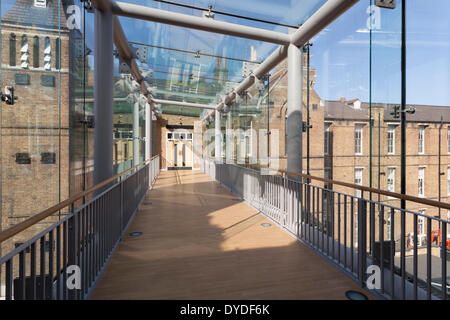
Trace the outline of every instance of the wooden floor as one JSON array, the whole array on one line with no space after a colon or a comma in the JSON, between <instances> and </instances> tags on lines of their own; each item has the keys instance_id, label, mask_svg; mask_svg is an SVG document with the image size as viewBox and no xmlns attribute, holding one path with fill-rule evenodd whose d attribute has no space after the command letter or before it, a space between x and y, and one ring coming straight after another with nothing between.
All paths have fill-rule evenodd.
<instances>
[{"instance_id":1,"label":"wooden floor","mask_svg":"<svg viewBox=\"0 0 450 320\"><path fill-rule=\"evenodd\" d=\"M269 221L200 171L165 171L160 174L153 189L149 192L105 271L92 295L91 299L346 299L345 290L361 290L356 283L273 224L269 227L264 227L260 224ZM129 237L128 233L137 231L144 233L138 237Z\"/></svg>"}]
</instances>

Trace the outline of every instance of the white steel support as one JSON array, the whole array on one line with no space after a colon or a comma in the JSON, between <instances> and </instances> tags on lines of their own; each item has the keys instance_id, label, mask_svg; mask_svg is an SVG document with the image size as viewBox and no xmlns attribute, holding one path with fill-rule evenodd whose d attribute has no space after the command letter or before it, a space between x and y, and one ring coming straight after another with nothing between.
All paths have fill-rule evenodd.
<instances>
[{"instance_id":1,"label":"white steel support","mask_svg":"<svg viewBox=\"0 0 450 320\"><path fill-rule=\"evenodd\" d=\"M185 102L169 100L156 99L152 99L153 102L158 104L165 105L174 105L184 107L190 107L206 109L210 109L214 110L216 106L202 104Z\"/></svg>"},{"instance_id":2,"label":"white steel support","mask_svg":"<svg viewBox=\"0 0 450 320\"><path fill-rule=\"evenodd\" d=\"M211 32L245 38L272 43L281 44L285 45L290 43L290 36L284 33L229 23L212 19L197 17L185 14L182 14L129 3L111 1L112 12L117 15L122 16L161 23Z\"/></svg>"},{"instance_id":3,"label":"white steel support","mask_svg":"<svg viewBox=\"0 0 450 320\"><path fill-rule=\"evenodd\" d=\"M152 156L152 118L151 107L150 105L147 101L145 104L145 159L147 160L151 158Z\"/></svg>"},{"instance_id":4,"label":"white steel support","mask_svg":"<svg viewBox=\"0 0 450 320\"><path fill-rule=\"evenodd\" d=\"M302 50L291 43L288 50L288 94L286 127L287 141L286 149L287 151L287 170L296 173L302 173Z\"/></svg>"},{"instance_id":5,"label":"white steel support","mask_svg":"<svg viewBox=\"0 0 450 320\"><path fill-rule=\"evenodd\" d=\"M107 179L113 177L113 72L114 68L113 61L113 16L111 11L107 10L103 11L99 10L95 10L95 48L94 59L95 70L94 75L95 79L94 90L94 95L95 99L94 106L95 125L94 132L94 185L98 184Z\"/></svg>"},{"instance_id":6,"label":"white steel support","mask_svg":"<svg viewBox=\"0 0 450 320\"><path fill-rule=\"evenodd\" d=\"M133 166L135 166L140 163L139 162L140 147L139 134L139 111L140 101L139 96L138 96L135 101L133 107L133 112L132 114L133 118L132 125L133 133L132 131L133 145Z\"/></svg>"},{"instance_id":7,"label":"white steel support","mask_svg":"<svg viewBox=\"0 0 450 320\"><path fill-rule=\"evenodd\" d=\"M221 121L221 114L220 112L216 110L215 113L215 159L218 161L222 160L222 146Z\"/></svg>"},{"instance_id":8,"label":"white steel support","mask_svg":"<svg viewBox=\"0 0 450 320\"><path fill-rule=\"evenodd\" d=\"M226 163L232 163L232 152L234 147L232 144L232 138L231 140L232 134L232 127L231 129L232 121L232 114L233 113L229 112L225 114L227 118L226 121L226 136L225 145L226 153L225 157L226 159Z\"/></svg>"}]
</instances>

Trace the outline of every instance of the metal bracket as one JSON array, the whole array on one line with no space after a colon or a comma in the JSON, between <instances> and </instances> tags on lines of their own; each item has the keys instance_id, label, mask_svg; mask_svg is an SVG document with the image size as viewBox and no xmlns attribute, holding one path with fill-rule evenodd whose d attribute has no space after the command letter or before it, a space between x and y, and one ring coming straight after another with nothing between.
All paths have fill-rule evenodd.
<instances>
[{"instance_id":1,"label":"metal bracket","mask_svg":"<svg viewBox=\"0 0 450 320\"><path fill-rule=\"evenodd\" d=\"M83 117L78 121L82 124L87 126L87 128L94 128L95 126L94 116L85 116L87 117Z\"/></svg>"},{"instance_id":2,"label":"metal bracket","mask_svg":"<svg viewBox=\"0 0 450 320\"><path fill-rule=\"evenodd\" d=\"M5 93L0 92L0 95L1 101L5 101L7 105L14 105L16 100L18 99L18 96L15 96L14 93L14 87L12 86L5 86Z\"/></svg>"},{"instance_id":3,"label":"metal bracket","mask_svg":"<svg viewBox=\"0 0 450 320\"><path fill-rule=\"evenodd\" d=\"M79 1L84 3L84 8L87 12L92 13L94 13L95 8L94 7L92 3L92 0L81 0Z\"/></svg>"},{"instance_id":4,"label":"metal bracket","mask_svg":"<svg viewBox=\"0 0 450 320\"><path fill-rule=\"evenodd\" d=\"M396 0L375 0L375 5L382 8L393 9L397 8L396 7Z\"/></svg>"},{"instance_id":5,"label":"metal bracket","mask_svg":"<svg viewBox=\"0 0 450 320\"><path fill-rule=\"evenodd\" d=\"M131 46L130 45L130 49L132 52L132 56L140 61L140 62L145 63L147 62L148 54L148 47L144 46L142 46L138 48Z\"/></svg>"},{"instance_id":6,"label":"metal bracket","mask_svg":"<svg viewBox=\"0 0 450 320\"><path fill-rule=\"evenodd\" d=\"M214 19L215 14L212 10L212 6L210 4L208 7L208 11L203 11L202 14L203 17L206 18Z\"/></svg>"},{"instance_id":7,"label":"metal bracket","mask_svg":"<svg viewBox=\"0 0 450 320\"><path fill-rule=\"evenodd\" d=\"M129 62L121 57L120 55L119 58L119 65L118 72L121 74L131 74L131 70Z\"/></svg>"}]
</instances>

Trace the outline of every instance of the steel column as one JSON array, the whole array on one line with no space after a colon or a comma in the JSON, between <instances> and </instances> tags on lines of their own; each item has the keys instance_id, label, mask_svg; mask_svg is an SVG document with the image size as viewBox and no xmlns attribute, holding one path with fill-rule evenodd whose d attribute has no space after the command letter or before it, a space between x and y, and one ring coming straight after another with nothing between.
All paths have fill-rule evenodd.
<instances>
[{"instance_id":1,"label":"steel column","mask_svg":"<svg viewBox=\"0 0 450 320\"><path fill-rule=\"evenodd\" d=\"M139 111L140 101L139 96L138 96L133 106L133 120L132 124L133 132L132 136L133 138L133 166L135 166L140 163L139 158L139 144L140 146L139 139Z\"/></svg>"},{"instance_id":2,"label":"steel column","mask_svg":"<svg viewBox=\"0 0 450 320\"><path fill-rule=\"evenodd\" d=\"M94 95L95 99L94 106L95 123L94 136L94 185L95 185L109 178L113 175L113 72L114 68L113 61L113 17L111 11L105 11L95 10L95 52L94 56L95 62L95 74Z\"/></svg>"},{"instance_id":3,"label":"steel column","mask_svg":"<svg viewBox=\"0 0 450 320\"><path fill-rule=\"evenodd\" d=\"M287 171L302 173L302 56L301 49L294 45L289 45L288 52L288 89L287 118L286 123L287 143L286 148L287 152Z\"/></svg>"},{"instance_id":4,"label":"steel column","mask_svg":"<svg viewBox=\"0 0 450 320\"><path fill-rule=\"evenodd\" d=\"M222 142L221 125L221 114L220 112L216 110L215 113L215 157L218 162L222 159L222 145L221 140Z\"/></svg>"},{"instance_id":5,"label":"steel column","mask_svg":"<svg viewBox=\"0 0 450 320\"><path fill-rule=\"evenodd\" d=\"M146 140L145 149L145 159L148 159L152 157L152 113L150 104L146 101L145 108L145 142Z\"/></svg>"}]
</instances>

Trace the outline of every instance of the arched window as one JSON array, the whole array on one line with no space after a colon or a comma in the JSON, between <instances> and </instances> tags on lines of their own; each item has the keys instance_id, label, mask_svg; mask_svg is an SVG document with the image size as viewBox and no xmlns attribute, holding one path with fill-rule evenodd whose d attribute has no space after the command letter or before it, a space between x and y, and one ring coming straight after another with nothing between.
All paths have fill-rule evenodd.
<instances>
[{"instance_id":1,"label":"arched window","mask_svg":"<svg viewBox=\"0 0 450 320\"><path fill-rule=\"evenodd\" d=\"M56 70L57 69L59 70L61 67L61 43L60 38L57 38L56 41L56 45L55 52L56 52L55 57L56 61L55 59Z\"/></svg>"},{"instance_id":2,"label":"arched window","mask_svg":"<svg viewBox=\"0 0 450 320\"><path fill-rule=\"evenodd\" d=\"M35 36L33 39L33 67L35 68L39 68L39 40L38 36Z\"/></svg>"},{"instance_id":3,"label":"arched window","mask_svg":"<svg viewBox=\"0 0 450 320\"><path fill-rule=\"evenodd\" d=\"M10 66L16 66L16 36L15 34L11 34L10 37Z\"/></svg>"},{"instance_id":4,"label":"arched window","mask_svg":"<svg viewBox=\"0 0 450 320\"><path fill-rule=\"evenodd\" d=\"M47 37L45 38L44 49L44 69L47 70L51 70L51 54L52 56L51 47L51 42L49 37Z\"/></svg>"},{"instance_id":5,"label":"arched window","mask_svg":"<svg viewBox=\"0 0 450 320\"><path fill-rule=\"evenodd\" d=\"M28 39L26 35L24 35L22 36L21 47L21 67L24 68L28 68Z\"/></svg>"}]
</instances>

